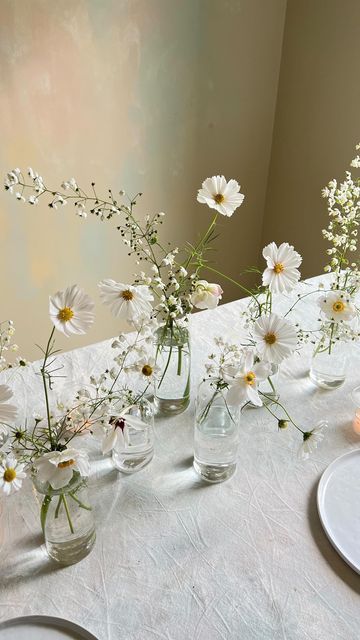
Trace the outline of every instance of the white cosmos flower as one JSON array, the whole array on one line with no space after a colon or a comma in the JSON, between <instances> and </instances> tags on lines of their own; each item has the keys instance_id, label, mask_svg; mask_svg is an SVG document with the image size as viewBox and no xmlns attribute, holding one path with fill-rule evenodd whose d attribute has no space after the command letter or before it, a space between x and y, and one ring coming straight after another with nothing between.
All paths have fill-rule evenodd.
<instances>
[{"instance_id":1,"label":"white cosmos flower","mask_svg":"<svg viewBox=\"0 0 360 640\"><path fill-rule=\"evenodd\" d=\"M94 303L86 293L76 285L72 285L63 291L59 291L49 299L49 309L50 317L56 329L68 337L73 334L85 334L94 321L94 312L93 314Z\"/></svg>"},{"instance_id":2,"label":"white cosmos flower","mask_svg":"<svg viewBox=\"0 0 360 640\"><path fill-rule=\"evenodd\" d=\"M0 385L0 423L7 423L11 422L15 419L17 414L17 410L16 406L6 403L13 395L13 393L9 386L5 385Z\"/></svg>"},{"instance_id":3,"label":"white cosmos flower","mask_svg":"<svg viewBox=\"0 0 360 640\"><path fill-rule=\"evenodd\" d=\"M129 414L134 405L131 405L127 407L117 415L111 418L111 424L105 425L97 425L97 428L93 430L94 435L102 440L102 453L104 454L108 453L114 449L119 451L125 449L129 444L128 428L131 428L135 430L142 430L146 429L150 426L137 417Z\"/></svg>"},{"instance_id":4,"label":"white cosmos flower","mask_svg":"<svg viewBox=\"0 0 360 640\"><path fill-rule=\"evenodd\" d=\"M103 303L109 306L113 315L116 317L124 318L130 322L139 318L149 317L152 312L152 307L151 303L153 297L148 286L144 285L135 286L126 284L118 283L111 279L105 279L99 283L100 293Z\"/></svg>"},{"instance_id":5,"label":"white cosmos flower","mask_svg":"<svg viewBox=\"0 0 360 640\"><path fill-rule=\"evenodd\" d=\"M264 315L259 318L254 325L253 332L253 337L256 343L256 347L261 360L279 365L283 359L291 355L296 347L297 343L297 334L293 325L289 322L273 313L268 316Z\"/></svg>"},{"instance_id":6,"label":"white cosmos flower","mask_svg":"<svg viewBox=\"0 0 360 640\"><path fill-rule=\"evenodd\" d=\"M294 247L285 242L278 247L273 241L263 249L263 256L267 263L267 267L263 273L262 281L264 286L268 286L273 293L280 293L289 292L293 289L300 278L300 272L297 267L299 267L302 261L302 257L294 249Z\"/></svg>"},{"instance_id":7,"label":"white cosmos flower","mask_svg":"<svg viewBox=\"0 0 360 640\"><path fill-rule=\"evenodd\" d=\"M209 283L205 280L199 280L196 284L193 292L190 298L191 303L198 309L213 309L217 306L219 302L222 297L223 291L220 285L213 283Z\"/></svg>"},{"instance_id":8,"label":"white cosmos flower","mask_svg":"<svg viewBox=\"0 0 360 640\"><path fill-rule=\"evenodd\" d=\"M315 428L310 431L303 434L303 441L298 453L298 456L302 459L308 459L310 455L315 451L319 443L323 440L324 436L324 430L327 428L328 424L326 420L321 420L316 424Z\"/></svg>"},{"instance_id":9,"label":"white cosmos flower","mask_svg":"<svg viewBox=\"0 0 360 640\"><path fill-rule=\"evenodd\" d=\"M356 314L356 309L350 297L346 292L340 291L331 291L320 298L318 303L322 311L326 317L335 322L339 322L343 321L346 322L352 320Z\"/></svg>"},{"instance_id":10,"label":"white cosmos flower","mask_svg":"<svg viewBox=\"0 0 360 640\"><path fill-rule=\"evenodd\" d=\"M236 180L232 179L227 182L224 176L217 175L206 179L202 184L202 188L198 191L197 200L198 202L206 204L211 208L215 209L221 214L230 217L234 212L242 203L244 199L244 195L240 193L240 186Z\"/></svg>"},{"instance_id":11,"label":"white cosmos flower","mask_svg":"<svg viewBox=\"0 0 360 640\"><path fill-rule=\"evenodd\" d=\"M19 463L13 455L8 455L5 459L1 460L0 465L0 488L4 493L5 495L9 495L12 491L16 491L20 489L22 485L22 480L27 476L23 470L25 465Z\"/></svg>"},{"instance_id":12,"label":"white cosmos flower","mask_svg":"<svg viewBox=\"0 0 360 640\"><path fill-rule=\"evenodd\" d=\"M237 405L249 401L256 406L261 406L263 404L258 392L257 386L259 382L267 378L271 372L271 364L263 362L254 363L254 353L250 350L248 350L241 362L238 370L229 389L227 396L227 401L229 405Z\"/></svg>"},{"instance_id":13,"label":"white cosmos flower","mask_svg":"<svg viewBox=\"0 0 360 640\"><path fill-rule=\"evenodd\" d=\"M63 451L54 451L46 453L35 460L34 465L37 470L37 477L41 483L49 483L54 490L60 489L66 486L72 479L74 471L78 471L84 477L89 475L90 467L88 455L83 451L72 448L68 448Z\"/></svg>"},{"instance_id":14,"label":"white cosmos flower","mask_svg":"<svg viewBox=\"0 0 360 640\"><path fill-rule=\"evenodd\" d=\"M142 380L144 380L150 383L160 373L161 369L156 363L155 358L153 357L144 356L136 365L136 369L140 376Z\"/></svg>"}]
</instances>

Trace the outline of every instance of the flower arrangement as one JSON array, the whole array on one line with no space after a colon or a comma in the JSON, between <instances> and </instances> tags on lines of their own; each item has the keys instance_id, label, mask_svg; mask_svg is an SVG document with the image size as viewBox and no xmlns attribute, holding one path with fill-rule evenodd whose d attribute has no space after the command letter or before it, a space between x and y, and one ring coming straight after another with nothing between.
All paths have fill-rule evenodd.
<instances>
[{"instance_id":1,"label":"flower arrangement","mask_svg":"<svg viewBox=\"0 0 360 640\"><path fill-rule=\"evenodd\" d=\"M34 206L45 198L49 207L54 210L72 203L77 214L84 219L89 215L96 216L101 222L116 220L116 228L128 250L129 256L134 255L137 264L149 268L136 274L133 284L126 285L112 279L106 279L100 285L102 299L110 308L115 317L131 319L134 312L142 311L146 313L150 308L150 303L154 301L152 313L158 323L156 359L161 362L163 373L158 382L159 400L158 409L175 408L177 412L185 409L189 402L190 382L190 355L189 340L186 330L189 314L195 309L215 308L221 299L223 291L218 284L208 282L200 277L203 267L219 275L224 275L211 265L208 259L208 252L215 237L218 216L231 217L235 210L243 203L244 197L236 180L232 179L228 181L222 176L214 176L205 180L197 195L197 201L208 206L215 214L208 228L195 245L188 243L184 248L164 246L161 240L160 228L165 214L161 212L141 219L134 214L141 192L130 198L123 189L115 196L110 188L106 198L97 194L95 182L91 183L91 194L86 193L73 177L63 182L60 190L49 189L40 175L30 167L27 172L27 179L18 167L8 173L5 180L5 189L14 194L18 200ZM171 388L180 398L167 400L166 395ZM249 293L248 289L238 284L244 292Z\"/></svg>"},{"instance_id":2,"label":"flower arrangement","mask_svg":"<svg viewBox=\"0 0 360 640\"><path fill-rule=\"evenodd\" d=\"M359 261L352 259L352 254L356 252L358 247L358 229L360 221L360 178L354 179L350 171L347 171L343 182L339 183L333 178L322 191L322 195L327 201L327 207L330 220L327 228L322 232L325 239L333 245L326 250L330 260L323 270L331 275L329 291L323 292L318 301L321 315L318 332L319 336L316 353L331 353L336 343L345 340L357 340L360 334L358 324L360 317L360 313L354 301L354 297L360 287L360 278ZM351 162L351 167L360 168L360 160L358 154ZM355 148L360 150L360 143Z\"/></svg>"},{"instance_id":3,"label":"flower arrangement","mask_svg":"<svg viewBox=\"0 0 360 640\"><path fill-rule=\"evenodd\" d=\"M271 362L260 360L255 349L239 344L232 344L219 337L215 339L216 352L211 353L205 366L207 378L210 382L213 392L200 417L200 422L206 419L212 404L216 402L218 397L222 396L225 404L228 408L228 413L231 418L231 407L239 406L243 409L247 406L264 407L276 421L279 430L284 430L290 425L296 429L301 435L301 443L299 449L299 457L307 459L324 437L324 433L327 426L327 420L321 420L311 429L303 429L295 422L277 396L261 390L261 383L268 378L271 372Z\"/></svg>"},{"instance_id":4,"label":"flower arrangement","mask_svg":"<svg viewBox=\"0 0 360 640\"><path fill-rule=\"evenodd\" d=\"M34 416L34 425L21 428L16 423L17 411L16 406L9 403L13 393L8 385L0 385L0 422L3 435L8 437L2 463L1 487L6 495L20 488L26 469L30 471L37 482L46 487L42 510L42 521L44 526L51 491L60 491L80 477L87 478L90 469L88 455L81 445L80 435L92 433L102 440L102 449L104 454L115 447L120 432L110 422L112 413L122 413L122 436L126 438L127 429L142 426L129 412L144 398L156 369L151 366L148 345L152 343L153 324L150 318L152 308L148 309L148 316L143 316L141 307L132 317L132 326L138 329L128 337L121 335L113 342L115 366L101 374L98 378L92 377L86 387L77 391L69 407L57 399L55 407L52 395L56 379L61 377L62 365L58 365L56 357L59 352L55 347L55 330L69 336L86 333L94 321L94 302L76 284L51 296L49 302L49 315L53 326L45 348L39 372L43 384L45 417ZM132 390L122 376L136 374L139 381L141 376L147 384L135 385ZM61 492L59 500L64 504L67 514L66 497ZM76 494L72 492L71 497L76 498ZM136 386L141 388L138 392Z\"/></svg>"},{"instance_id":5,"label":"flower arrangement","mask_svg":"<svg viewBox=\"0 0 360 640\"><path fill-rule=\"evenodd\" d=\"M197 196L198 202L206 204L215 214L209 227L195 246L188 243L184 249L164 247L161 241L159 229L165 215L162 211L152 216L148 215L142 220L136 217L135 208L142 194L138 193L134 197L130 197L121 189L116 198L110 188L106 198L97 195L95 182L91 183L91 195L87 194L78 184L74 178L64 181L60 190L48 188L40 175L31 168L27 170L28 181L18 167L6 174L5 189L20 201L34 206L45 198L49 207L53 210L59 209L70 203L74 205L76 214L85 220L89 214L104 222L116 219L116 228L129 251L129 255L134 255L137 264L149 264L151 273L147 274L143 271L136 275L134 285L138 289L124 288L122 284L109 279L104 281L102 288L104 299L110 306L115 316L121 317L129 306L123 304L111 305L111 299L119 297L119 293L126 294L133 305L140 305L144 302L141 284L149 287L156 301L154 309L155 316L169 327L192 311L193 307L204 309L206 305L215 306L221 298L222 292L220 287L199 278L200 271L205 265L210 269L206 255L215 236L215 230L219 214L230 218L235 210L243 203L244 197L236 180L227 180L222 176L214 176L205 180ZM136 290L136 299L132 298Z\"/></svg>"}]
</instances>

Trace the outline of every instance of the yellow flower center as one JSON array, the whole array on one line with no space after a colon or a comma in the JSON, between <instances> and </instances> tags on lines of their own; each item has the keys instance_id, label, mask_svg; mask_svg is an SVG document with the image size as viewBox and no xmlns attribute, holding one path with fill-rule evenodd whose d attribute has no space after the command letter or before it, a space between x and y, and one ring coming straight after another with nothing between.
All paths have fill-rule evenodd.
<instances>
[{"instance_id":1,"label":"yellow flower center","mask_svg":"<svg viewBox=\"0 0 360 640\"><path fill-rule=\"evenodd\" d=\"M213 196L213 197L216 203L219 204L223 203L225 199L224 195L219 193Z\"/></svg>"},{"instance_id":2,"label":"yellow flower center","mask_svg":"<svg viewBox=\"0 0 360 640\"><path fill-rule=\"evenodd\" d=\"M254 372L250 371L244 376L245 382L249 385L253 385L255 384L256 376Z\"/></svg>"},{"instance_id":3,"label":"yellow flower center","mask_svg":"<svg viewBox=\"0 0 360 640\"><path fill-rule=\"evenodd\" d=\"M274 272L277 274L278 274L284 271L284 265L281 263L276 263L273 268Z\"/></svg>"},{"instance_id":4,"label":"yellow flower center","mask_svg":"<svg viewBox=\"0 0 360 640\"><path fill-rule=\"evenodd\" d=\"M273 345L276 341L276 337L274 333L270 333L269 331L264 337L264 341L269 345Z\"/></svg>"},{"instance_id":5,"label":"yellow flower center","mask_svg":"<svg viewBox=\"0 0 360 640\"><path fill-rule=\"evenodd\" d=\"M343 312L345 309L345 304L340 300L339 300L335 302L332 307L334 312Z\"/></svg>"},{"instance_id":6,"label":"yellow flower center","mask_svg":"<svg viewBox=\"0 0 360 640\"><path fill-rule=\"evenodd\" d=\"M142 374L145 376L149 377L151 376L153 372L153 369L149 364L145 364L142 368Z\"/></svg>"},{"instance_id":7,"label":"yellow flower center","mask_svg":"<svg viewBox=\"0 0 360 640\"><path fill-rule=\"evenodd\" d=\"M72 319L74 315L74 313L70 307L64 307L63 309L59 310L58 315L58 319L62 321L62 322L66 322Z\"/></svg>"},{"instance_id":8,"label":"yellow flower center","mask_svg":"<svg viewBox=\"0 0 360 640\"><path fill-rule=\"evenodd\" d=\"M131 301L132 300L134 296L132 292L129 290L125 290L120 294L123 299L127 301Z\"/></svg>"},{"instance_id":9,"label":"yellow flower center","mask_svg":"<svg viewBox=\"0 0 360 640\"><path fill-rule=\"evenodd\" d=\"M6 469L3 476L4 481L9 483L13 481L16 477L16 472L14 468L6 468Z\"/></svg>"},{"instance_id":10,"label":"yellow flower center","mask_svg":"<svg viewBox=\"0 0 360 640\"><path fill-rule=\"evenodd\" d=\"M57 467L61 469L71 466L75 464L75 460L74 459L71 459L58 463Z\"/></svg>"}]
</instances>

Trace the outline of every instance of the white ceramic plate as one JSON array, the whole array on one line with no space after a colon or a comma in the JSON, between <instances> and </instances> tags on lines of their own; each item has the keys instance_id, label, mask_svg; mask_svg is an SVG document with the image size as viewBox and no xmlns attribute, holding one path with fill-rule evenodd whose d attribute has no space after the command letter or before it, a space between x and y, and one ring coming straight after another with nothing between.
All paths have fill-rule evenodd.
<instances>
[{"instance_id":1,"label":"white ceramic plate","mask_svg":"<svg viewBox=\"0 0 360 640\"><path fill-rule=\"evenodd\" d=\"M323 473L318 486L317 497L318 510L321 522L330 541L341 556L356 572L360 574L360 449L356 449L341 456L332 462Z\"/></svg>"},{"instance_id":2,"label":"white ceramic plate","mask_svg":"<svg viewBox=\"0 0 360 640\"><path fill-rule=\"evenodd\" d=\"M97 640L97 638L83 628L67 620L59 618L46 616L25 616L11 619L0 623L0 640Z\"/></svg>"}]
</instances>

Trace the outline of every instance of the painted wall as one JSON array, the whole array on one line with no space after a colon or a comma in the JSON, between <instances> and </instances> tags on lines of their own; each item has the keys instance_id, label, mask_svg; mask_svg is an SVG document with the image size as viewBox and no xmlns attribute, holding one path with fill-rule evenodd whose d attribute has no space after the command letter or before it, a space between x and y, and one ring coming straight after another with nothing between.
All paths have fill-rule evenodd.
<instances>
[{"instance_id":1,"label":"painted wall","mask_svg":"<svg viewBox=\"0 0 360 640\"><path fill-rule=\"evenodd\" d=\"M99 190L126 188L129 193L145 192L138 213L165 211L168 217L167 235L179 243L194 239L199 227L208 223L208 213L195 202L196 191L205 177L219 171L240 181L247 198L237 218L224 222L223 238L216 257L220 265L235 276L242 266L256 262L259 248L276 97L286 0L24 0L2 0L0 28L0 168L3 173L10 167L29 165L41 173L47 185L58 186L62 180L74 176L84 188L95 178ZM135 269L112 226L89 219L84 223L67 208L53 212L44 206L29 208L3 193L0 197L1 250L0 263L2 301L0 317L11 317L17 325L17 341L28 358L39 357L33 342L44 342L50 327L47 312L49 294L76 281L98 300L96 283L105 276L127 281ZM98 304L96 325L86 336L69 340L59 338L59 345L68 349L117 334L118 323ZM238 296L238 292L227 287L226 299Z\"/></svg>"},{"instance_id":2,"label":"painted wall","mask_svg":"<svg viewBox=\"0 0 360 640\"><path fill-rule=\"evenodd\" d=\"M302 272L305 277L321 273L327 259L325 252L328 245L322 238L321 229L328 225L326 203L321 196L321 190L333 176L341 180L356 153L354 147L360 139L359 107L360 103L360 84L358 80L359 63L360 5L359 0L288 0L275 124L267 195L266 200L262 245L274 239L278 242L288 241L295 245L303 256Z\"/></svg>"}]
</instances>

